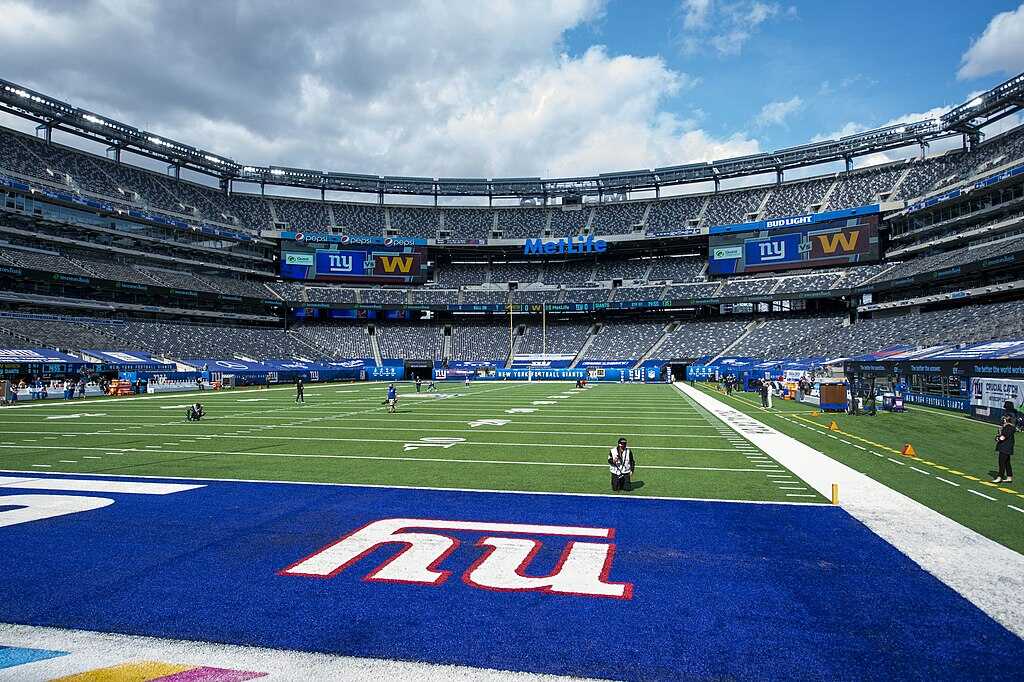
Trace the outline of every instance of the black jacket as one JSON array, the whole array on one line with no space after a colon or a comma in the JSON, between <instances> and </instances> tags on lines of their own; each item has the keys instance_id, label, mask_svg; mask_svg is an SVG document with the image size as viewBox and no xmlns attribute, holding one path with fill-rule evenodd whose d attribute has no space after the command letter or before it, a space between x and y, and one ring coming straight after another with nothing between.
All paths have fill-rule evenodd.
<instances>
[{"instance_id":1,"label":"black jacket","mask_svg":"<svg viewBox=\"0 0 1024 682\"><path fill-rule=\"evenodd\" d=\"M1000 454L1012 455L1014 450L1014 443L1015 429L1012 424L1005 424L1001 427L999 436L996 440L996 451Z\"/></svg>"}]
</instances>

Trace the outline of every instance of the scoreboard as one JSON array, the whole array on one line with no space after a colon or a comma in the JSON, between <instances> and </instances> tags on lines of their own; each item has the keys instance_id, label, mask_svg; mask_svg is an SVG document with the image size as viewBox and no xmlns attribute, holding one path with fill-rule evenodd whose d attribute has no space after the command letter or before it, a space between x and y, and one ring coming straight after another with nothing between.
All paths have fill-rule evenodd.
<instances>
[{"instance_id":1,"label":"scoreboard","mask_svg":"<svg viewBox=\"0 0 1024 682\"><path fill-rule=\"evenodd\" d=\"M426 282L427 277L427 265L426 248L419 246L387 246L361 245L357 248L335 243L325 244L288 242L282 241L280 255L280 274L283 278L308 281L341 282L356 284L414 284Z\"/></svg>"},{"instance_id":2,"label":"scoreboard","mask_svg":"<svg viewBox=\"0 0 1024 682\"><path fill-rule=\"evenodd\" d=\"M709 241L709 274L722 275L874 262L880 260L879 241L879 216L874 214L848 217L779 229L757 229L747 232L712 234Z\"/></svg>"}]
</instances>

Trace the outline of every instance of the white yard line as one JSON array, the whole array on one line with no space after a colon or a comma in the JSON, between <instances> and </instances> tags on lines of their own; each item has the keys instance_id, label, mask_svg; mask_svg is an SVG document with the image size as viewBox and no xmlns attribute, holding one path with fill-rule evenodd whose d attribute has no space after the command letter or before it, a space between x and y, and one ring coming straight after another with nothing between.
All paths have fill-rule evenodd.
<instances>
[{"instance_id":1,"label":"white yard line","mask_svg":"<svg viewBox=\"0 0 1024 682\"><path fill-rule=\"evenodd\" d=\"M235 457L286 458L306 459L361 460L401 462L425 462L504 465L607 468L607 463L578 463L520 460L499 460L456 458L437 458L400 455L391 456L383 455L352 455L301 453L233 452L168 449L157 446L146 446L142 448L123 448L116 454L147 453L196 455L208 455L222 458ZM767 469L755 468L702 467L659 465L646 464L643 469L697 471L762 472ZM79 447L75 450L106 451L108 448L87 448ZM63 449L56 446L50 446L42 449Z\"/></svg>"},{"instance_id":2,"label":"white yard line","mask_svg":"<svg viewBox=\"0 0 1024 682\"><path fill-rule=\"evenodd\" d=\"M573 431L568 429L553 431L511 429L503 427L486 426L474 428L464 428L472 419L461 420L401 420L401 427L387 429L391 431L487 433L545 435L618 436L622 430L596 431ZM380 430L378 426L349 426L327 425L266 424L258 427L264 429L291 429L372 431ZM664 437L669 438L692 437L721 440L720 436L713 434L651 433L644 431L642 437ZM405 424L413 421L419 423L448 423L462 425L462 428L431 428L411 427L405 428ZM218 428L253 428L253 424L228 423L214 417L205 423L215 423ZM194 428L194 424L182 420L172 422L164 421L149 423L145 426L158 426L162 427L179 426L186 428ZM387 422L395 426L395 419L344 418L339 416L342 421L362 422L366 421ZM65 424L70 427L92 426L100 423L77 419L73 424ZM32 425L40 422L20 421L16 422L6 421L2 424ZM679 429L706 429L711 428L706 426L678 426ZM5 433L37 433L37 431L8 431ZM89 431L88 436L103 435L96 431ZM509 420L509 424L526 422ZM71 432L76 435L85 435L78 432ZM107 422L111 425L122 422ZM542 424L532 421L528 424ZM15 444L9 441L1 444ZM556 424L561 422L542 422Z\"/></svg>"},{"instance_id":3,"label":"white yard line","mask_svg":"<svg viewBox=\"0 0 1024 682\"><path fill-rule=\"evenodd\" d=\"M251 433L238 431L233 433L218 433L217 438L243 439L248 440L252 439L278 441L284 440L293 441L373 443L382 443L403 444L414 442L407 439L340 438L282 435L278 436L258 436ZM475 441L458 442L458 447L474 446L499 447L517 447L594 449L597 445L585 444L537 443ZM735 453L735 448L712 448L644 445L643 450L681 452L702 452ZM93 436L93 432L74 432L63 435L72 436ZM181 434L157 433L149 432L146 436L167 437ZM163 446L155 444L144 446L148 448L159 448ZM0 448L13 448L19 446L0 446ZM32 433L16 431L15 433ZM490 433L501 433L496 430ZM164 446L172 443L163 443Z\"/></svg>"},{"instance_id":4,"label":"white yard line","mask_svg":"<svg viewBox=\"0 0 1024 682\"><path fill-rule=\"evenodd\" d=\"M934 576L962 595L994 619L1019 636L1024 636L1024 607L1006 595L1024 592L1024 556L964 526L918 502L733 408L705 393L678 382L676 388L716 416L795 474L824 496L829 497L832 483L839 484L842 508Z\"/></svg>"},{"instance_id":5,"label":"white yard line","mask_svg":"<svg viewBox=\"0 0 1024 682\"><path fill-rule=\"evenodd\" d=\"M532 495L607 498L639 501L643 500L724 503L733 504L809 506L821 508L830 508L819 503L715 498L696 498L641 495L628 495L609 493L589 493L465 488L457 487L414 486L355 483L315 482L263 479L184 477L124 474L69 472L44 472L48 476L94 477L108 479L115 479L225 483L246 483L351 488L390 489L520 495ZM41 472L0 469L0 473L11 474L28 474L39 476Z\"/></svg>"}]
</instances>

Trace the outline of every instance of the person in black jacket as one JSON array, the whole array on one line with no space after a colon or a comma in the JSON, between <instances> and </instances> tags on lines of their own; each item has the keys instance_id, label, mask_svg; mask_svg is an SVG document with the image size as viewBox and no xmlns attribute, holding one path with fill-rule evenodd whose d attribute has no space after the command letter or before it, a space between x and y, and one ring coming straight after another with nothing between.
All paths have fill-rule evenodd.
<instances>
[{"instance_id":1,"label":"person in black jacket","mask_svg":"<svg viewBox=\"0 0 1024 682\"><path fill-rule=\"evenodd\" d=\"M1012 482L1012 470L1011 459L1014 449L1015 426L1013 422L1013 415L1005 414L998 434L996 438L995 448L998 455L998 474L992 483L1007 483Z\"/></svg>"},{"instance_id":2,"label":"person in black jacket","mask_svg":"<svg viewBox=\"0 0 1024 682\"><path fill-rule=\"evenodd\" d=\"M1015 404L1012 401L1008 400L1004 402L1003 409L1003 416L1010 416L1012 420L1011 423L1019 430L1024 430L1022 426L1022 417Z\"/></svg>"}]
</instances>

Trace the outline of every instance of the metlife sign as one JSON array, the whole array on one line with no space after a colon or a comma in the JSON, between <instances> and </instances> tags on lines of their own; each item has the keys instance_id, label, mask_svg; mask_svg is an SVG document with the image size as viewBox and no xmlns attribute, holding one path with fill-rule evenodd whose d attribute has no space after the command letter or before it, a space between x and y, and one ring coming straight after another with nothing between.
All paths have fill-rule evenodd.
<instances>
[{"instance_id":1,"label":"metlife sign","mask_svg":"<svg viewBox=\"0 0 1024 682\"><path fill-rule=\"evenodd\" d=\"M540 239L530 239L525 242L523 252L525 256L562 255L582 255L607 252L608 246L607 241L596 239L592 236L584 237L580 236L575 239L567 238L545 242Z\"/></svg>"}]
</instances>

